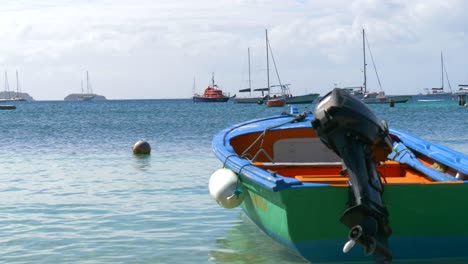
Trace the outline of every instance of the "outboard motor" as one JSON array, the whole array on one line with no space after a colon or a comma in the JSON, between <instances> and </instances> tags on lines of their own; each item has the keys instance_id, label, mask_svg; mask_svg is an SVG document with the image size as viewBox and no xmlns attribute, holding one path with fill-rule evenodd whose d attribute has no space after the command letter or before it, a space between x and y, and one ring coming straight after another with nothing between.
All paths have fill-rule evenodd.
<instances>
[{"instance_id":1,"label":"outboard motor","mask_svg":"<svg viewBox=\"0 0 468 264\"><path fill-rule=\"evenodd\" d=\"M312 123L322 142L342 158L345 167L344 171L349 175L350 196L348 206L340 220L344 224L350 228L349 239L342 250L346 253L351 249L356 242L362 246L366 255L374 255L376 263L384 263L391 262L392 256L388 246L388 239L392 232L388 222L388 212L382 200L383 188L376 167L376 163L384 161L393 148L386 122L377 118L373 112L362 102L344 90L336 88L321 99L317 105Z\"/></svg>"}]
</instances>

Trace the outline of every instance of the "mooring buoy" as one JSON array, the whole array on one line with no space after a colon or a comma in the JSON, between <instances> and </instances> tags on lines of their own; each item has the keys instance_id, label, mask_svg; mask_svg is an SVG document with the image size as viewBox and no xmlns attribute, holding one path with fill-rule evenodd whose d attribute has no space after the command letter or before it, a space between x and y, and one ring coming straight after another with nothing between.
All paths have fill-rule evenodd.
<instances>
[{"instance_id":1,"label":"mooring buoy","mask_svg":"<svg viewBox=\"0 0 468 264\"><path fill-rule=\"evenodd\" d=\"M151 151L151 147L149 143L145 141L141 140L137 142L136 142L133 147L133 153L136 154L149 155Z\"/></svg>"}]
</instances>

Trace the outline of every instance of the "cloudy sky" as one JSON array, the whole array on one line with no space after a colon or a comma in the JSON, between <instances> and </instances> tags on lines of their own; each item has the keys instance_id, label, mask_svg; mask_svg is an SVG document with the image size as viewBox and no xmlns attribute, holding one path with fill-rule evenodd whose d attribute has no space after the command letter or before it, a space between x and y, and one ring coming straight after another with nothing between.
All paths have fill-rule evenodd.
<instances>
[{"instance_id":1,"label":"cloudy sky","mask_svg":"<svg viewBox=\"0 0 468 264\"><path fill-rule=\"evenodd\" d=\"M265 29L267 30L282 83L290 83L294 94L309 92L325 93L335 86L357 86L363 84L362 39L361 30L365 28L382 87L389 94L417 94L425 87L441 86L440 52L444 53L444 60L452 89L456 89L459 83L468 83L468 1L460 0L381 0L295 0L114 0L30 0L16 1L2 0L0 8L0 65L8 74L10 89L16 89L15 70L19 72L21 89L37 100L61 100L69 94L81 92L81 81L85 79L88 70L93 91L110 99L136 99L191 98L195 79L195 92L200 92L210 81L213 71L218 84L231 95L248 85L247 48L251 50L251 73L253 87L266 86ZM368 84L371 89L379 89L370 57L368 57ZM3 91L3 76L0 88Z\"/></svg>"}]
</instances>

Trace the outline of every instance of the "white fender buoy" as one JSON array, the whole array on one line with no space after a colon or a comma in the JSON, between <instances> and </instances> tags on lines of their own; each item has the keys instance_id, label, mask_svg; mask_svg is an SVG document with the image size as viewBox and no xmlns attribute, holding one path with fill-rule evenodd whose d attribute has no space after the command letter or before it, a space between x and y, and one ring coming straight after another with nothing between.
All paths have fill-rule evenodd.
<instances>
[{"instance_id":1,"label":"white fender buoy","mask_svg":"<svg viewBox=\"0 0 468 264\"><path fill-rule=\"evenodd\" d=\"M241 190L241 185L242 184L238 183L239 179L237 175L231 170L224 168L215 171L211 176L209 182L209 191L211 195L217 202L221 206L229 209L234 208L240 205L244 198L243 192Z\"/></svg>"}]
</instances>

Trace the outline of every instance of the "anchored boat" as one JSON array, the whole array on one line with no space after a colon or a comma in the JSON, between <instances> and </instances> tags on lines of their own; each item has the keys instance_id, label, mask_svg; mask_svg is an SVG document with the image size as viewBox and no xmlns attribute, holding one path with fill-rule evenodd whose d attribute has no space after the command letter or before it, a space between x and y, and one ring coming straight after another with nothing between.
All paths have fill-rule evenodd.
<instances>
[{"instance_id":1,"label":"anchored boat","mask_svg":"<svg viewBox=\"0 0 468 264\"><path fill-rule=\"evenodd\" d=\"M412 96L402 95L386 95L384 90L382 88L380 80L369 45L366 49L366 42L367 40L364 28L362 31L363 59L363 73L364 81L363 85L360 90L356 89L358 87L352 87L347 91L354 91L358 97L365 103L370 104L374 104L401 103L405 103L411 100ZM369 50L377 79L380 87L380 91L376 92L367 90L367 78L366 69L367 65L366 60L366 51Z\"/></svg>"},{"instance_id":2,"label":"anchored boat","mask_svg":"<svg viewBox=\"0 0 468 264\"><path fill-rule=\"evenodd\" d=\"M459 258L468 260L468 226L464 221L468 216L468 205L465 201L468 190L468 156L439 145L431 143L410 134L390 128L381 120L360 100L341 89L335 89L319 101L314 113L308 112L300 113L293 107L290 113L250 121L229 127L216 135L213 140L213 151L223 164L223 168L212 174L209 185L210 193L222 207L231 208L241 205L247 216L265 233L291 250L311 262L367 262L387 263L393 260L450 259Z\"/></svg>"},{"instance_id":3,"label":"anchored boat","mask_svg":"<svg viewBox=\"0 0 468 264\"><path fill-rule=\"evenodd\" d=\"M230 99L229 95L224 94L222 90L220 89L219 88L217 84L215 84L214 77L214 72L212 75L212 81L210 85L205 89L203 94L202 95L196 94L194 94L193 98L193 102L226 102Z\"/></svg>"}]
</instances>

